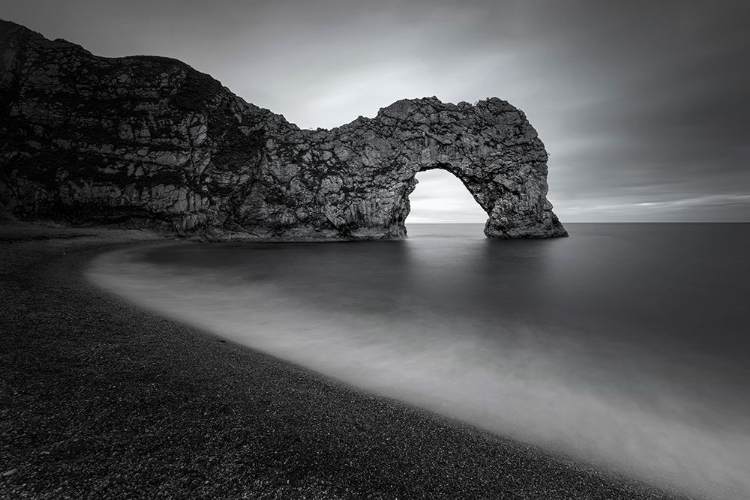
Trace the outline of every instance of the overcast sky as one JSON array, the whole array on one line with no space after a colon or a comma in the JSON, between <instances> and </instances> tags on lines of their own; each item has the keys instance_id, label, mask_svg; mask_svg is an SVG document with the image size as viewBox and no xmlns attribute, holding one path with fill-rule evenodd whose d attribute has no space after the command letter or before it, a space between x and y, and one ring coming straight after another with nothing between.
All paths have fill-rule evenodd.
<instances>
[{"instance_id":1,"label":"overcast sky","mask_svg":"<svg viewBox=\"0 0 750 500\"><path fill-rule=\"evenodd\" d=\"M4 5L0 17L22 24L50 38L66 38L103 57L148 54L175 57L216 78L245 100L279 113L301 127L336 127L361 115L371 117L394 100L435 95L445 102L473 101L492 96L504 98L525 112L549 150L549 197L562 221L750 221L750 1L512 1L342 0L186 1L26 0ZM457 180L442 172L419 173L420 184L412 196L413 214L409 221L484 221L485 216Z\"/></svg>"}]
</instances>

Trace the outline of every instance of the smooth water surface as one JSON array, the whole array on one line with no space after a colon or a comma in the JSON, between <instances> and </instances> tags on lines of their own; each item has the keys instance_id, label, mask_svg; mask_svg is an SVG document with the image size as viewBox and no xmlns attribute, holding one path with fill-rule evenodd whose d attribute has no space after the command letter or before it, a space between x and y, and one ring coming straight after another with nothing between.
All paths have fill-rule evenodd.
<instances>
[{"instance_id":1,"label":"smooth water surface","mask_svg":"<svg viewBox=\"0 0 750 500\"><path fill-rule=\"evenodd\" d=\"M481 225L409 225L409 240L337 243L185 243L109 253L98 258L88 272L94 282L137 303L238 342L300 364L355 385L473 423L494 432L520 439L662 485L713 498L750 498L750 343L747 323L750 286L750 224L569 224L570 239L501 241L484 239Z\"/></svg>"}]
</instances>

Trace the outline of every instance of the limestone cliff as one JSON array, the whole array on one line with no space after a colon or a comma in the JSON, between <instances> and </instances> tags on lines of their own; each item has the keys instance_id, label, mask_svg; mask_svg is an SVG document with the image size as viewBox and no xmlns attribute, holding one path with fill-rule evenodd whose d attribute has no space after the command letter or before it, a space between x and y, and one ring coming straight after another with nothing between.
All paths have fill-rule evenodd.
<instances>
[{"instance_id":1,"label":"limestone cliff","mask_svg":"<svg viewBox=\"0 0 750 500\"><path fill-rule=\"evenodd\" d=\"M73 224L109 224L152 228L217 238L316 239L401 238L417 171L439 168L455 173L487 213L486 236L504 238L562 236L566 234L546 198L547 152L523 113L501 99L491 98L474 104L446 104L435 98L402 100L380 110L375 119L361 118L333 130L302 130L279 115L245 102L212 78L174 59L146 56L100 58L65 40L51 41L19 25L0 20L0 211L21 219L50 219Z\"/></svg>"}]
</instances>

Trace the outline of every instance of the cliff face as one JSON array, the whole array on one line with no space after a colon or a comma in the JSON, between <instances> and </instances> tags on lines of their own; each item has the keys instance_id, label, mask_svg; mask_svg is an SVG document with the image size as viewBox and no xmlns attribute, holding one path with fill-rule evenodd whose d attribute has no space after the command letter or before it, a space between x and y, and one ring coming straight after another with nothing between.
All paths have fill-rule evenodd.
<instances>
[{"instance_id":1,"label":"cliff face","mask_svg":"<svg viewBox=\"0 0 750 500\"><path fill-rule=\"evenodd\" d=\"M416 172L440 167L456 175L488 214L485 235L499 238L562 236L566 234L546 198L547 153L522 112L496 97L475 104L445 104L434 98L402 100L382 109L374 119L360 118L335 130L301 130L278 115L244 102L217 81L174 59L142 56L119 58L96 57L77 45L61 40L51 41L16 24L0 21L0 210L21 219L51 219L76 224L115 224L224 238L303 239L396 238L405 236L404 222L409 212L409 196L416 183Z\"/></svg>"}]
</instances>

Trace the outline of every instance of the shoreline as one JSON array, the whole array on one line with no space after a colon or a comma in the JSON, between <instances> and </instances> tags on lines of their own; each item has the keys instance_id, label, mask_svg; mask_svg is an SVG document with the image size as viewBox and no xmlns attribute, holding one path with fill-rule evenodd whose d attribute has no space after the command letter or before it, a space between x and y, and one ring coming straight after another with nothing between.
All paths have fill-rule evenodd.
<instances>
[{"instance_id":1,"label":"shoreline","mask_svg":"<svg viewBox=\"0 0 750 500\"><path fill-rule=\"evenodd\" d=\"M89 228L71 229L0 225L0 298L4 305L0 343L0 436L0 498L164 497L175 498L568 498L684 498L559 456L470 427L396 401L358 390L295 365L145 311L94 287L83 277L83 270L93 256L122 246L170 240L146 232Z\"/></svg>"}]
</instances>

